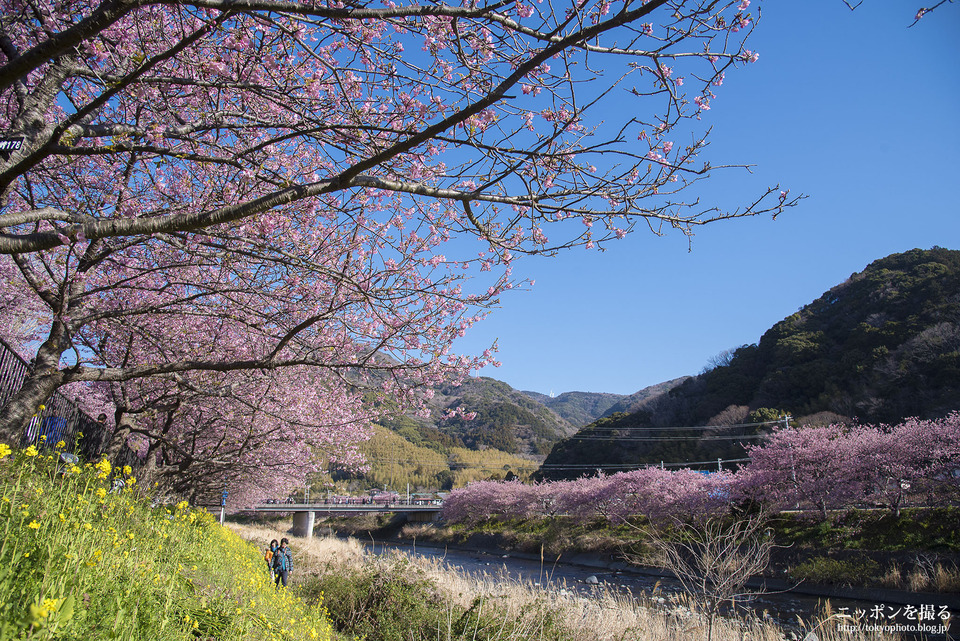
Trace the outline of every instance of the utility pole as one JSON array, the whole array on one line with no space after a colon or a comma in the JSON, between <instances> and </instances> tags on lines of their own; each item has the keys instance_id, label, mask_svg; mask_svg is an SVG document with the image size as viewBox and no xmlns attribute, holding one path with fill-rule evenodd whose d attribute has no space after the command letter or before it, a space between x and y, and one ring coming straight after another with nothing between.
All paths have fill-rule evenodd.
<instances>
[{"instance_id":1,"label":"utility pole","mask_svg":"<svg viewBox=\"0 0 960 641\"><path fill-rule=\"evenodd\" d=\"M222 526L225 521L225 507L226 501L228 497L228 492L225 485L221 497L221 505L219 522Z\"/></svg>"}]
</instances>

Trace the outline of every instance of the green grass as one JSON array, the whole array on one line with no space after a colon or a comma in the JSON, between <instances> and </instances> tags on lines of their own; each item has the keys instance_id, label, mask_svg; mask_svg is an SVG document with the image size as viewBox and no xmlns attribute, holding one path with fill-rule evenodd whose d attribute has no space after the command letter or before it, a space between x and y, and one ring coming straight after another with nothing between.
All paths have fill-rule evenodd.
<instances>
[{"instance_id":1,"label":"green grass","mask_svg":"<svg viewBox=\"0 0 960 641\"><path fill-rule=\"evenodd\" d=\"M853 510L833 516L826 521L784 512L770 520L770 525L779 545L808 549L837 550L867 550L885 552L960 552L960 507L905 509L899 517L882 510ZM641 518L615 525L601 518L587 523L565 517L528 519L488 519L470 527L455 525L444 528L448 537L465 539L472 534L485 534L501 536L509 543L519 544L527 540L545 544L546 548L561 547L562 542L578 552L577 543L597 542L606 545L609 552L637 542L648 524ZM582 551L599 551L592 547Z\"/></svg>"},{"instance_id":2,"label":"green grass","mask_svg":"<svg viewBox=\"0 0 960 641\"><path fill-rule=\"evenodd\" d=\"M129 468L113 471L106 462L81 467L58 465L57 453L43 454L31 448L15 453L0 444L0 527L4 532L0 552L0 641L19 639L93 640L102 639L192 639L296 641L331 638L332 630L320 600L309 606L292 590L277 590L270 581L260 552L220 525L208 513L191 509L186 503L152 508L142 496ZM117 478L125 482L122 490L110 492Z\"/></svg>"},{"instance_id":3,"label":"green grass","mask_svg":"<svg viewBox=\"0 0 960 641\"><path fill-rule=\"evenodd\" d=\"M820 556L808 560L798 565L790 571L790 577L795 580L806 581L822 584L857 585L863 582L865 578L872 578L878 575L880 568L879 564L870 559L841 560Z\"/></svg>"},{"instance_id":4,"label":"green grass","mask_svg":"<svg viewBox=\"0 0 960 641\"><path fill-rule=\"evenodd\" d=\"M816 548L869 550L893 552L906 551L960 552L960 507L922 509L916 508L903 510L899 518L888 511L849 511L824 521L814 521L794 515L781 515L774 523L778 542Z\"/></svg>"}]
</instances>

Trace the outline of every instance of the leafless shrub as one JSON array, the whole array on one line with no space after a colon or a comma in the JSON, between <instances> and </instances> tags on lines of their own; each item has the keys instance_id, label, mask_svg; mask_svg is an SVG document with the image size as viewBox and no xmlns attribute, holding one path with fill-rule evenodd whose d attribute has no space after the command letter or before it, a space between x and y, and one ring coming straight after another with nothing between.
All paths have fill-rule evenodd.
<instances>
[{"instance_id":1,"label":"leafless shrub","mask_svg":"<svg viewBox=\"0 0 960 641\"><path fill-rule=\"evenodd\" d=\"M728 603L735 607L737 601L757 594L758 590L748 590L746 584L751 577L762 574L769 562L771 552L775 544L766 527L767 519L763 513L733 520L717 518L698 523L677 522L668 529L658 529L648 532L650 545L654 549L655 561L674 574L687 592L703 599L702 605L707 618L707 640L712 640L714 622L723 604Z\"/></svg>"}]
</instances>

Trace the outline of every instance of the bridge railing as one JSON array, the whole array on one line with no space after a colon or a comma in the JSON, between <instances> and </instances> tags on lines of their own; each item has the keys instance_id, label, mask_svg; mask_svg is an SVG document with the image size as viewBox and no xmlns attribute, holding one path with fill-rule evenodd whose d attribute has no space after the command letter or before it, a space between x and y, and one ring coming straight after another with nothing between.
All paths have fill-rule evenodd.
<instances>
[{"instance_id":1,"label":"bridge railing","mask_svg":"<svg viewBox=\"0 0 960 641\"><path fill-rule=\"evenodd\" d=\"M90 460L102 454L109 440L109 431L106 426L98 422L82 411L75 401L58 391L45 404L45 409L34 417L22 435L20 445L25 446L31 444L53 446L59 441L64 441L68 449ZM0 339L0 412L2 412L16 392L20 390L27 376L30 365L6 343Z\"/></svg>"},{"instance_id":2,"label":"bridge railing","mask_svg":"<svg viewBox=\"0 0 960 641\"><path fill-rule=\"evenodd\" d=\"M425 504L412 502L398 501L390 503L336 503L332 502L326 503L321 502L315 503L263 503L253 506L252 510L256 512L300 512L305 511L328 512L385 512L408 511L442 511L442 503Z\"/></svg>"}]
</instances>

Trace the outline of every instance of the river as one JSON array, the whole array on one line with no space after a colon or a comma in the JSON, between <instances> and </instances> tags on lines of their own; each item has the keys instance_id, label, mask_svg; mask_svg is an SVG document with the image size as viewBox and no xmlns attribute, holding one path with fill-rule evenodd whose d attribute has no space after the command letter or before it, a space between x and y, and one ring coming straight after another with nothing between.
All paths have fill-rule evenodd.
<instances>
[{"instance_id":1,"label":"river","mask_svg":"<svg viewBox=\"0 0 960 641\"><path fill-rule=\"evenodd\" d=\"M407 553L442 561L449 567L471 575L503 576L516 581L532 583L546 589L575 591L588 597L599 589L614 589L638 596L651 596L654 590L665 592L682 592L679 583L673 580L623 568L609 568L598 564L574 563L535 558L525 555L486 550L452 549L405 542L368 541L366 547L378 554L391 550L401 550ZM834 612L850 613L850 622L865 625L897 626L906 638L945 639L945 634L918 633L915 629L922 625L942 624L939 616L945 612L960 614L955 608L956 595L920 598L915 607L898 603L904 595L889 592L874 594L875 599L829 598ZM791 591L761 593L743 605L759 616L795 630L799 621L810 621L820 612L825 598ZM924 605L932 606L937 619L924 622L908 617L912 611L919 613ZM851 634L850 641L860 637ZM924 611L929 615L931 610L928 606Z\"/></svg>"}]
</instances>

